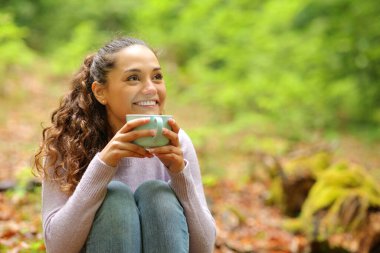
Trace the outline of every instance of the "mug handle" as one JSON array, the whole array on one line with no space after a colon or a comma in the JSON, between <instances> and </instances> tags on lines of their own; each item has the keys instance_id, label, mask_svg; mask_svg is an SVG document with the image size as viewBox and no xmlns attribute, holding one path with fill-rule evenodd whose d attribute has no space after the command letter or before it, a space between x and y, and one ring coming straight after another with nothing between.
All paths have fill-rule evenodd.
<instances>
[{"instance_id":1,"label":"mug handle","mask_svg":"<svg viewBox=\"0 0 380 253\"><path fill-rule=\"evenodd\" d=\"M161 136L163 128L163 121L161 117L154 117L153 119L156 124L156 135L153 137L156 138L159 136Z\"/></svg>"}]
</instances>

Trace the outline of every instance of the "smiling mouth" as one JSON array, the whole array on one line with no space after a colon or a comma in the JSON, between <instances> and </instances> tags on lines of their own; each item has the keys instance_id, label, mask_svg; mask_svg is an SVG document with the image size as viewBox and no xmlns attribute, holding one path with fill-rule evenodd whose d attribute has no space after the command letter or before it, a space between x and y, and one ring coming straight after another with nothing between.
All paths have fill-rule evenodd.
<instances>
[{"instance_id":1,"label":"smiling mouth","mask_svg":"<svg viewBox=\"0 0 380 253\"><path fill-rule=\"evenodd\" d=\"M140 101L132 104L134 104L140 106L154 106L159 104L157 100L143 100L145 101Z\"/></svg>"}]
</instances>

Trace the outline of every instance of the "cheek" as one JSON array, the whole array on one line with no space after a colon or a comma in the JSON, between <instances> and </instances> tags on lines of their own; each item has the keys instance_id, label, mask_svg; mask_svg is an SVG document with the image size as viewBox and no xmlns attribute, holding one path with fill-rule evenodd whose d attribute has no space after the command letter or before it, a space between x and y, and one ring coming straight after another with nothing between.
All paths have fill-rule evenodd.
<instances>
[{"instance_id":1,"label":"cheek","mask_svg":"<svg viewBox=\"0 0 380 253\"><path fill-rule=\"evenodd\" d=\"M132 99L130 95L128 94L118 93L120 94L114 94L112 106L113 109L117 114L122 115L131 110L132 104Z\"/></svg>"},{"instance_id":2,"label":"cheek","mask_svg":"<svg viewBox=\"0 0 380 253\"><path fill-rule=\"evenodd\" d=\"M159 95L161 99L161 100L165 100L166 96L166 88L164 84L161 88L160 86L159 93Z\"/></svg>"},{"instance_id":3,"label":"cheek","mask_svg":"<svg viewBox=\"0 0 380 253\"><path fill-rule=\"evenodd\" d=\"M125 110L127 110L131 108L132 106L133 97L130 95L125 95L122 100L121 103L123 106Z\"/></svg>"}]
</instances>

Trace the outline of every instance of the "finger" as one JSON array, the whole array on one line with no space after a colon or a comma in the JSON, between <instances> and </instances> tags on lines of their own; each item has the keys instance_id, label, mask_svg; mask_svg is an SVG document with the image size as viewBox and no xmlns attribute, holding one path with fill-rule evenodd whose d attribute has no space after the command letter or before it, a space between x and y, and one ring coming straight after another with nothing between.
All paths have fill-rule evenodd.
<instances>
[{"instance_id":1,"label":"finger","mask_svg":"<svg viewBox=\"0 0 380 253\"><path fill-rule=\"evenodd\" d=\"M143 158L147 157L143 155L132 151L130 150L126 150L120 149L116 151L115 155L116 155L121 158L126 157L133 157L139 158Z\"/></svg>"},{"instance_id":2,"label":"finger","mask_svg":"<svg viewBox=\"0 0 380 253\"><path fill-rule=\"evenodd\" d=\"M150 118L148 117L144 118L135 119L127 122L126 123L119 131L122 133L124 133L128 132L137 127L148 123L150 120Z\"/></svg>"},{"instance_id":3,"label":"finger","mask_svg":"<svg viewBox=\"0 0 380 253\"><path fill-rule=\"evenodd\" d=\"M164 146L155 148L151 148L147 149L147 151L155 155L170 154L174 154L183 156L182 155L182 150L179 148L174 146L168 145L169 146Z\"/></svg>"},{"instance_id":4,"label":"finger","mask_svg":"<svg viewBox=\"0 0 380 253\"><path fill-rule=\"evenodd\" d=\"M171 169L172 169L174 165L174 167L183 167L180 165L184 165L184 161L183 157L180 156L175 154L160 154L155 156L159 159L160 159L163 164L167 167Z\"/></svg>"},{"instance_id":5,"label":"finger","mask_svg":"<svg viewBox=\"0 0 380 253\"><path fill-rule=\"evenodd\" d=\"M131 143L127 143L121 142L123 143L118 143L118 149L119 149L123 152L129 153L131 154L135 154L139 156L146 157L152 157L153 155L144 148L135 144Z\"/></svg>"},{"instance_id":6,"label":"finger","mask_svg":"<svg viewBox=\"0 0 380 253\"><path fill-rule=\"evenodd\" d=\"M156 154L155 156L158 158L166 165L173 163L173 161L177 161L178 160L179 162L180 158L178 155L174 154Z\"/></svg>"},{"instance_id":7,"label":"finger","mask_svg":"<svg viewBox=\"0 0 380 253\"><path fill-rule=\"evenodd\" d=\"M125 133L120 136L120 141L128 142L132 142L140 138L145 137L152 137L156 135L156 131L151 129L146 129L144 130L136 130Z\"/></svg>"},{"instance_id":8,"label":"finger","mask_svg":"<svg viewBox=\"0 0 380 253\"><path fill-rule=\"evenodd\" d=\"M135 153L131 151L127 151L123 156L124 157L128 157L141 158L145 158L146 156L136 153Z\"/></svg>"},{"instance_id":9,"label":"finger","mask_svg":"<svg viewBox=\"0 0 380 253\"><path fill-rule=\"evenodd\" d=\"M167 129L163 129L162 134L170 140L170 143L174 146L179 147L180 145L178 134L178 133L171 131Z\"/></svg>"},{"instance_id":10,"label":"finger","mask_svg":"<svg viewBox=\"0 0 380 253\"><path fill-rule=\"evenodd\" d=\"M130 150L135 153L136 153L145 157L153 157L153 154L152 154L147 150L143 147L140 146L136 144L131 143L133 144L130 144L130 146L129 150Z\"/></svg>"},{"instance_id":11,"label":"finger","mask_svg":"<svg viewBox=\"0 0 380 253\"><path fill-rule=\"evenodd\" d=\"M173 132L177 133L178 135L178 133L180 129L180 128L176 121L172 118L171 117L168 121L168 123L171 127Z\"/></svg>"}]
</instances>

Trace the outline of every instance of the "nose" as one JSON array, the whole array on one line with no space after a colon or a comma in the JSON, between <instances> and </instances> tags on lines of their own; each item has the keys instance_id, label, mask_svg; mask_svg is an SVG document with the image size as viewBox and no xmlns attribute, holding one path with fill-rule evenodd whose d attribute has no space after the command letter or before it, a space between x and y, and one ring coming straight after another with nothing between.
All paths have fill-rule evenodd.
<instances>
[{"instance_id":1,"label":"nose","mask_svg":"<svg viewBox=\"0 0 380 253\"><path fill-rule=\"evenodd\" d=\"M145 83L144 81L143 94L146 95L156 95L157 91L157 89L154 82L152 80L148 79L148 81L147 79Z\"/></svg>"}]
</instances>

